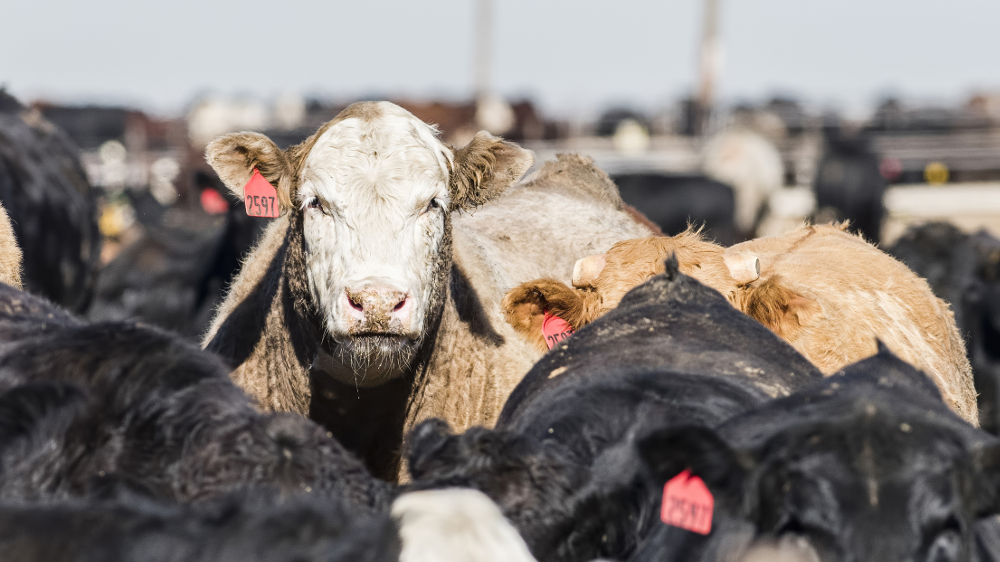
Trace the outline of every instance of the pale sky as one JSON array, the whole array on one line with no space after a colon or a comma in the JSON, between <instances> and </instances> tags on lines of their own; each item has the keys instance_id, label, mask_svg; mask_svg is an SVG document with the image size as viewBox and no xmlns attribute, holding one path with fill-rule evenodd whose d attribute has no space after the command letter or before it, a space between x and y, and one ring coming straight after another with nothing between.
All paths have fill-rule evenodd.
<instances>
[{"instance_id":1,"label":"pale sky","mask_svg":"<svg viewBox=\"0 0 1000 562\"><path fill-rule=\"evenodd\" d=\"M162 113L180 112L198 93L247 94L265 99L286 91L343 99L360 96L465 97L473 89L474 0L370 0L311 2L300 0L19 0L5 5L0 43L0 82L22 99L44 98L67 102L127 103ZM723 100L758 100L775 93L791 93L817 106L857 107L892 91L910 99L956 101L976 90L1000 90L1000 0L722 0L721 32L726 54L720 89ZM694 88L702 0L494 0L494 86L502 95L534 97L546 111L562 116L593 112L610 103L630 102L646 108L665 107Z\"/></svg>"}]
</instances>

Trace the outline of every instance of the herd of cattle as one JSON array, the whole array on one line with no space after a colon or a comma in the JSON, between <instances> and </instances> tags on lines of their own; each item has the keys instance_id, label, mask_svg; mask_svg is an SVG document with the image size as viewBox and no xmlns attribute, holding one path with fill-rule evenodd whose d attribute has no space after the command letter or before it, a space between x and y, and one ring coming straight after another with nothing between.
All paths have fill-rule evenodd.
<instances>
[{"instance_id":1,"label":"herd of cattle","mask_svg":"<svg viewBox=\"0 0 1000 562\"><path fill-rule=\"evenodd\" d=\"M208 145L206 159L236 199L258 173L272 186L282 214L271 222L248 218L236 204L220 229L188 239L154 227L102 270L85 181L62 134L11 99L0 99L0 197L9 215L0 220L0 561L486 561L1000 560L1000 240L935 223L910 231L887 254L840 223L802 227L780 236L721 246L692 228L668 237L623 201L614 182L587 158L565 154L530 173L535 157L515 144L481 133L460 150L441 144L435 130L393 104L371 101L351 106L301 144L284 151L260 133L231 133ZM745 212L737 230L755 220Z\"/></svg>"}]
</instances>

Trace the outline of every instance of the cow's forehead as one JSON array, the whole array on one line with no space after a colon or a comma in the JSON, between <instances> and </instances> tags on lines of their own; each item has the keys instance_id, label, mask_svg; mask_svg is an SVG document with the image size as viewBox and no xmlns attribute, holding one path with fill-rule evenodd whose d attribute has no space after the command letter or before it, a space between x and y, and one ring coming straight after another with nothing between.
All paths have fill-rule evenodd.
<instances>
[{"instance_id":1,"label":"cow's forehead","mask_svg":"<svg viewBox=\"0 0 1000 562\"><path fill-rule=\"evenodd\" d=\"M443 184L447 182L451 152L437 137L436 130L397 106L385 103L375 111L360 112L349 110L329 124L317 137L308 151L300 169L300 177L303 184L310 183L318 190L335 191L371 185L384 189L419 186L429 183Z\"/></svg>"}]
</instances>

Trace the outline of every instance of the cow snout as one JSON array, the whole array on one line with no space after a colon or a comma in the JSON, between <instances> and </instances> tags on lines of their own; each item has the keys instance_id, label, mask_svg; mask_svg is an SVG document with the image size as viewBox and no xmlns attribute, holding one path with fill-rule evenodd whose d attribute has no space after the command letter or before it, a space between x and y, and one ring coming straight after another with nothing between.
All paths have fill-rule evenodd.
<instances>
[{"instance_id":1,"label":"cow snout","mask_svg":"<svg viewBox=\"0 0 1000 562\"><path fill-rule=\"evenodd\" d=\"M412 298L405 292L389 286L381 285L370 285L359 289L347 289L344 293L345 309L354 321L361 324L358 328L368 331L383 332L393 332L408 328L413 307Z\"/></svg>"}]
</instances>

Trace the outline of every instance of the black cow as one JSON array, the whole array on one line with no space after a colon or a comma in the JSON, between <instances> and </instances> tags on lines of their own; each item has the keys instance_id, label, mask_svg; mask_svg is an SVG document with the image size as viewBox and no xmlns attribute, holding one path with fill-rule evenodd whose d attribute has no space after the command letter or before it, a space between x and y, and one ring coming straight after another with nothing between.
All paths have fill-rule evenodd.
<instances>
[{"instance_id":1,"label":"black cow","mask_svg":"<svg viewBox=\"0 0 1000 562\"><path fill-rule=\"evenodd\" d=\"M87 317L92 321L125 320L143 321L199 341L206 330L226 288L239 268L241 261L269 222L265 219L247 216L242 202L230 200L230 208L220 225L209 225L200 229L164 225L155 220L148 224L140 238L127 247L100 271ZM225 193L225 189L200 174L197 183ZM193 217L190 222L205 224L207 216Z\"/></svg>"},{"instance_id":2,"label":"black cow","mask_svg":"<svg viewBox=\"0 0 1000 562\"><path fill-rule=\"evenodd\" d=\"M0 202L9 213L18 243L23 251L24 285L27 290L44 296L56 303L73 311L83 311L88 304L99 264L101 241L96 215L96 196L79 161L77 149L67 135L34 112L28 110L6 92L0 89Z\"/></svg>"},{"instance_id":3,"label":"black cow","mask_svg":"<svg viewBox=\"0 0 1000 562\"><path fill-rule=\"evenodd\" d=\"M588 560L597 556L624 557L654 525L657 497L645 491L631 439L656 427L694 423L712 427L732 416L821 377L815 367L766 328L735 309L719 293L678 272L676 259L670 258L665 272L627 294L618 307L550 351L526 376L508 400L495 430L475 428L456 436L438 419L422 423L410 435L409 467L417 488L464 486L479 489L495 500L540 560Z\"/></svg>"},{"instance_id":4,"label":"black cow","mask_svg":"<svg viewBox=\"0 0 1000 562\"><path fill-rule=\"evenodd\" d=\"M618 186L622 200L640 211L668 235L677 234L687 229L689 224L704 225L703 235L723 245L730 245L743 240L735 225L735 195L732 187L701 175L682 175L649 172L617 174L611 177Z\"/></svg>"},{"instance_id":5,"label":"black cow","mask_svg":"<svg viewBox=\"0 0 1000 562\"><path fill-rule=\"evenodd\" d=\"M43 505L0 505L0 559L21 562L391 562L399 560L400 542L395 523L385 514L359 513L343 502L301 496L282 502L272 494L241 495L192 505L163 504L130 494L121 494L112 501L66 502Z\"/></svg>"},{"instance_id":6,"label":"black cow","mask_svg":"<svg viewBox=\"0 0 1000 562\"><path fill-rule=\"evenodd\" d=\"M790 396L770 402L750 412L732 418L714 430L703 427L669 428L640 439L639 448L658 491L685 469L702 480L715 500L710 534L706 536L664 524L633 560L734 560L751 543L765 539L792 546L803 560L833 560L926 561L969 560L975 553L976 523L982 517L999 511L1000 447L992 436L965 423L945 406L933 381L880 346L879 353Z\"/></svg>"},{"instance_id":7,"label":"black cow","mask_svg":"<svg viewBox=\"0 0 1000 562\"><path fill-rule=\"evenodd\" d=\"M245 394L229 380L227 368L214 356L158 329L131 323L84 323L37 297L0 284L0 391L8 391L0 400L0 499L33 500L87 496L107 482L122 482L153 497L168 500L199 500L246 488L273 487L287 494L305 492L346 499L360 508L387 508L390 486L371 477L360 462L316 424L300 416L286 413L263 415L254 410Z\"/></svg>"},{"instance_id":8,"label":"black cow","mask_svg":"<svg viewBox=\"0 0 1000 562\"><path fill-rule=\"evenodd\" d=\"M868 137L860 135L853 137L845 136L838 127L827 127L825 131L826 139L824 153L818 165L813 187L816 198L817 211L813 222L828 222L847 219L851 229L871 241L878 243L884 212L883 198L888 184L880 171L878 157L872 152Z\"/></svg>"},{"instance_id":9,"label":"black cow","mask_svg":"<svg viewBox=\"0 0 1000 562\"><path fill-rule=\"evenodd\" d=\"M976 389L980 392L978 402L981 427L994 434L1000 434L1000 352L1000 241L984 231L969 235L949 223L933 222L911 228L887 251L927 280L935 294L952 305L957 326L966 339L966 348L973 371Z\"/></svg>"}]
</instances>

